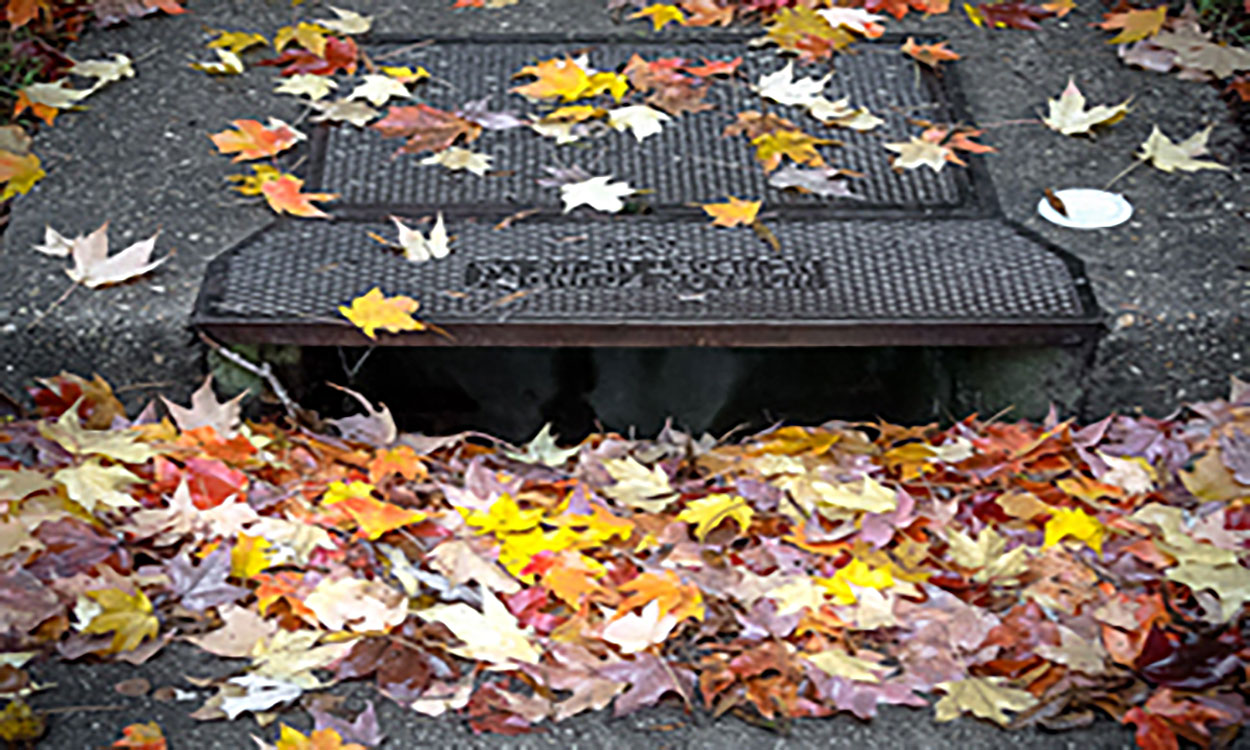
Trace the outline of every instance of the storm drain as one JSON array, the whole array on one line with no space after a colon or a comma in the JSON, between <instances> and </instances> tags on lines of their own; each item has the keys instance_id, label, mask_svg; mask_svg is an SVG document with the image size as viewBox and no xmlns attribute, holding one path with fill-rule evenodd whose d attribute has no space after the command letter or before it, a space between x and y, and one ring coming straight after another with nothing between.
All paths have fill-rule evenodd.
<instances>
[{"instance_id":1,"label":"storm drain","mask_svg":"<svg viewBox=\"0 0 1250 750\"><path fill-rule=\"evenodd\" d=\"M226 340L314 345L370 343L339 315L336 308L374 287L421 300L421 316L451 332L452 340L426 334L382 335L380 343L412 345L625 346L985 345L1078 343L1096 334L1099 315L1080 262L1001 217L988 176L974 158L970 167L892 171L882 143L906 140L918 130L909 117L944 122L967 121L952 73L940 77L915 66L892 39L840 57L824 94L866 107L886 121L873 132L822 131L798 109L770 105L770 111L844 145L823 150L829 162L862 175L850 181L852 197L827 197L771 187L746 138L721 135L739 111L762 108L760 100L743 81L715 83L706 99L715 108L666 121L662 132L639 143L628 133L610 132L562 146L525 128L484 132L471 148L494 158L486 177L420 164L421 157L395 153L402 141L345 125L318 129L307 152L307 189L341 195L326 207L334 221L280 220L228 250L210 264L192 320L196 326ZM418 101L449 111L483 98L488 109L530 112L535 108L509 90L517 69L540 60L581 53L598 70L616 69L632 57L743 60L740 69L746 82L783 66L774 50L747 48L742 37L673 42L597 39L553 40L512 38L493 40L382 40L365 48L368 55L389 65L421 65L433 75ZM538 184L548 168L574 166L645 189L633 213L605 216L582 208L565 215L558 190ZM422 264L408 262L368 236L394 236L389 214L416 222L441 210L454 237L450 257ZM761 217L777 242L767 242L747 228L716 228L695 204L722 201L727 195L764 201ZM525 211L502 230L497 223Z\"/></svg>"}]
</instances>

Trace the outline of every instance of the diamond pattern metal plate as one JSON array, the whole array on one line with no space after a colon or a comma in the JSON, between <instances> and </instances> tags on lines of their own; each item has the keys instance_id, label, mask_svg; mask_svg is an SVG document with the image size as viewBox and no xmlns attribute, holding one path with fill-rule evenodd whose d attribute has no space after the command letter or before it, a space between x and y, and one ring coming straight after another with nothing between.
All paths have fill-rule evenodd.
<instances>
[{"instance_id":1,"label":"diamond pattern metal plate","mask_svg":"<svg viewBox=\"0 0 1250 750\"><path fill-rule=\"evenodd\" d=\"M851 182L856 198L830 198L770 188L746 138L721 136L735 113L761 105L743 80L712 85L713 110L684 115L639 144L629 134L609 131L576 144L558 145L525 128L484 132L472 149L492 155L498 175L482 177L419 163L421 157L394 153L402 141L346 125L317 132L309 152L308 189L340 193L331 221L280 221L219 256L209 267L192 322L226 339L306 344L368 344L336 309L374 286L421 300L423 317L449 330L454 340L427 334L383 336L382 343L486 345L799 345L1076 343L1097 331L1098 313L1079 262L1000 218L988 178L981 167L893 172L881 144L914 135L908 116L949 122L963 117L954 80L916 71L891 42L859 45L859 55L840 56L824 95L867 107L887 121L874 132L830 131L844 145L822 149L829 162L863 174ZM370 56L390 64L423 66L434 76L416 100L447 110L489 96L491 108L529 113L536 108L508 90L514 73L528 63L585 50L593 67L614 70L632 56L724 60L740 56L746 82L783 65L773 50L749 49L739 37L675 42L593 39L560 42L541 39L447 40L414 47L410 40L383 41L368 48ZM558 190L537 185L545 166L574 165L645 188L646 214L608 216L583 209L563 216ZM455 239L449 258L420 264L406 261L367 235L393 236L389 213L417 220L443 210ZM764 199L767 225L777 237L779 252L747 229L715 229L692 203L718 201L726 195ZM817 133L820 125L795 108L770 109ZM523 208L539 212L503 230L492 229L496 221Z\"/></svg>"}]
</instances>

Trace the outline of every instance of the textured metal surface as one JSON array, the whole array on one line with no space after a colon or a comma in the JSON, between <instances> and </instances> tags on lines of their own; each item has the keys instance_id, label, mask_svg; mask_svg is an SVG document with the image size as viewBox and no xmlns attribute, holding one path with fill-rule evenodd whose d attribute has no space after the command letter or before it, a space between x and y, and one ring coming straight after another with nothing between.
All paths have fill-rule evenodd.
<instances>
[{"instance_id":1,"label":"textured metal surface","mask_svg":"<svg viewBox=\"0 0 1250 750\"><path fill-rule=\"evenodd\" d=\"M558 190L536 185L544 166L578 164L594 174L610 174L653 192L646 198L654 207L683 207L685 203L717 201L727 194L764 199L768 206L872 205L918 209L976 209L971 173L960 169L891 171L882 143L905 140L917 131L907 117L957 121L942 79L923 71L899 51L897 42L857 44L858 55L840 55L824 93L831 99L849 97L853 106L865 106L887 122L868 134L823 126L800 109L769 104L766 108L799 124L808 132L843 141L843 147L821 147L830 164L864 173L852 186L861 201L798 194L769 187L745 136L721 136L738 111L761 108L761 99L746 85L784 65L774 49L750 49L739 39L734 41L674 42L638 41L556 43L492 41L440 42L413 50L411 44L371 45L368 53L391 64L423 65L434 79L418 87L413 101L451 110L470 100L491 97L491 107L525 114L546 111L517 94L503 93L521 83L511 77L526 64L587 49L591 66L614 70L636 53L648 60L676 56L692 61L745 59L740 69L746 80L719 81L711 86L708 100L716 109L685 115L665 124L663 132L637 144L632 135L613 131L562 146L525 128L485 132L470 147L494 157L493 168L514 174L482 178L420 163L421 156L395 153L404 140L345 125L332 128L314 155L314 181L320 189L342 194L339 206L367 204L454 207L458 205L559 206ZM797 76L818 76L825 66L796 66Z\"/></svg>"},{"instance_id":2,"label":"textured metal surface","mask_svg":"<svg viewBox=\"0 0 1250 750\"><path fill-rule=\"evenodd\" d=\"M414 264L391 253L365 235L389 231L385 224L369 222L283 222L215 260L200 299L197 321L208 326L251 326L254 339L266 328L280 340L323 343L328 330L338 342L365 342L339 315L336 308L377 285L388 294L406 294L421 300L423 316L457 334L467 326L474 344L536 343L530 330L522 340L514 337L516 329L537 326L562 343L733 343L735 328L759 328L746 336L753 343L999 343L978 326L1014 328L1019 334L1000 342L1047 337L1047 329L1089 327L1089 304L1069 263L999 220L864 220L779 222L774 229L784 251L778 254L748 231L716 229L703 223L635 219L587 223L564 220L523 222L500 232L483 223L452 222L448 229L457 236L452 255L442 261ZM407 336L405 343L441 343L435 336ZM594 328L588 339L569 332L582 325ZM927 338L944 329L958 334L941 341Z\"/></svg>"},{"instance_id":3,"label":"textured metal surface","mask_svg":"<svg viewBox=\"0 0 1250 750\"><path fill-rule=\"evenodd\" d=\"M737 112L761 106L743 80L713 84L714 110L681 116L639 145L630 134L614 132L561 147L525 128L485 133L471 148L493 155L502 176L479 176L419 163L420 157L394 154L403 141L347 126L322 129L311 150L309 188L342 194L330 207L337 221L281 221L219 257L209 266L193 322L228 339L310 344L365 344L371 342L342 318L337 307L374 287L421 300L421 314L466 345L963 345L1076 343L1096 332L1098 312L1078 261L1003 220L982 167L892 171L883 144L917 132L906 117L966 121L952 73L945 80L917 70L892 41L858 45L860 54L839 56L825 96L846 97L885 118L887 124L869 133L829 131L847 145L822 149L830 163L865 173L852 184L859 200L790 194L770 188L745 138L720 135ZM426 67L434 78L419 90L419 100L447 110L493 94L492 109L534 111L520 96L505 93L522 65L587 49L591 66L614 70L632 56L727 60L741 55L747 81L782 66L774 50L749 49L741 36L728 40L444 40L421 46L389 39L370 46L374 60ZM651 214L609 216L584 209L562 216L558 190L536 185L544 166L573 165L644 188ZM406 261L367 235L394 236L388 213L415 221L444 210L454 240L450 257L421 265ZM780 242L779 253L749 230L715 228L692 202L717 201L727 194L765 200L765 222ZM434 345L450 343L434 334L383 336L383 343ZM502 230L491 229L498 218L526 207L541 211ZM799 110L769 107L818 134L823 127Z\"/></svg>"}]
</instances>

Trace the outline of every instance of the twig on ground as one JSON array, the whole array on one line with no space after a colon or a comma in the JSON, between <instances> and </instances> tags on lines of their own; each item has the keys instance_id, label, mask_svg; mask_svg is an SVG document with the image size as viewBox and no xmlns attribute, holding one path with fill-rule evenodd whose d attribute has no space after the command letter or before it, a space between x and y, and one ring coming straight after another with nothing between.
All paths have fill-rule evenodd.
<instances>
[{"instance_id":1,"label":"twig on ground","mask_svg":"<svg viewBox=\"0 0 1250 750\"><path fill-rule=\"evenodd\" d=\"M231 351L212 339L204 333L200 333L200 338L216 352L225 359L264 380L274 394L282 404L288 415L296 424L302 423L300 408L290 397L285 389L272 371L269 363L256 364L235 352Z\"/></svg>"}]
</instances>

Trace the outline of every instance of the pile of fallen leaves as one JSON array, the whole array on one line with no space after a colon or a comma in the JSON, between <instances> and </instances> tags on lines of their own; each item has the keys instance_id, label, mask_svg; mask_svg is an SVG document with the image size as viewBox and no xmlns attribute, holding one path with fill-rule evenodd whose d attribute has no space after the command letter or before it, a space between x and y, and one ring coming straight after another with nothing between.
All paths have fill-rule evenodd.
<instances>
[{"instance_id":1,"label":"pile of fallen leaves","mask_svg":"<svg viewBox=\"0 0 1250 750\"><path fill-rule=\"evenodd\" d=\"M220 403L207 382L187 408L167 401L130 419L104 382L61 375L32 390L42 417L0 425L0 624L6 685L29 685L12 675L35 658L146 660L175 638L251 665L236 674L195 685L216 690L193 716L207 721L253 714L265 724L306 694L345 680L371 680L382 695L421 714L464 717L476 731L519 733L609 704L618 715L663 701L783 727L790 719L848 712L867 720L881 704L934 705L937 721L969 713L1008 728L1080 726L1101 713L1134 725L1142 748L1177 747L1177 736L1204 746L1230 740L1246 720L1250 514L1250 386L1234 379L1231 399L1192 404L1170 418L1112 416L1091 425L964 420L946 429L832 421L817 427L783 426L729 442L667 430L651 441L600 433L563 449L546 430L519 448L473 433L436 437L397 433L385 406L333 422L348 439L274 423L242 423L238 399ZM352 721L315 708L324 746L382 741L373 709ZM285 726L279 748L312 741ZM2 729L27 709L15 700L0 719Z\"/></svg>"}]
</instances>

